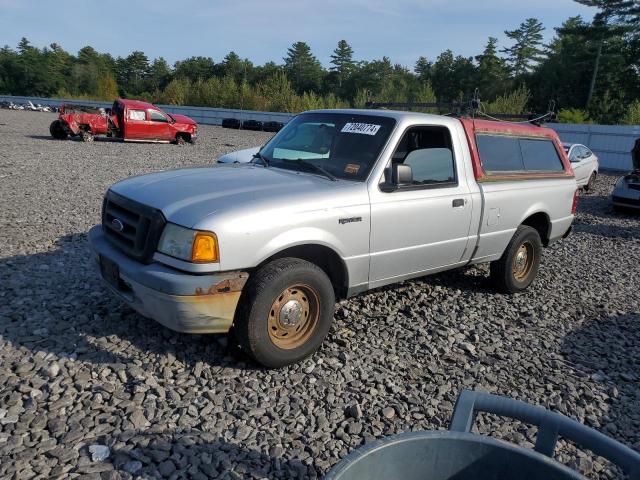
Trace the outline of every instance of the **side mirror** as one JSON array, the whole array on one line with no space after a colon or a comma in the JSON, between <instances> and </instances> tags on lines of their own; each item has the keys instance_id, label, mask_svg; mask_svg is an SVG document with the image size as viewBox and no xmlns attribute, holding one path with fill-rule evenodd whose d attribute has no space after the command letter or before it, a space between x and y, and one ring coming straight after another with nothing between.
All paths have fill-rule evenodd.
<instances>
[{"instance_id":1,"label":"side mirror","mask_svg":"<svg viewBox=\"0 0 640 480\"><path fill-rule=\"evenodd\" d=\"M380 189L385 192L392 192L396 190L401 186L406 185L411 185L413 181L412 169L409 165L401 164L393 164L391 168L384 169L385 182L380 184Z\"/></svg>"},{"instance_id":2,"label":"side mirror","mask_svg":"<svg viewBox=\"0 0 640 480\"><path fill-rule=\"evenodd\" d=\"M394 164L392 167L392 183L397 186L408 185L412 184L413 180L412 169L409 165L401 164Z\"/></svg>"}]
</instances>

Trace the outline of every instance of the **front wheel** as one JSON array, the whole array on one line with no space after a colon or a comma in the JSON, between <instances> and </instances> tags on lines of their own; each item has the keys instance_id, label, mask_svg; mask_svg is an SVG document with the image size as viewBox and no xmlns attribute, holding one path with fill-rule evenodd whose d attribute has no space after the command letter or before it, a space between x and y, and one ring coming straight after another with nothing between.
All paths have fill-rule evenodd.
<instances>
[{"instance_id":1,"label":"front wheel","mask_svg":"<svg viewBox=\"0 0 640 480\"><path fill-rule=\"evenodd\" d=\"M95 139L94 138L93 134L89 131L84 130L80 132L80 137L83 142L91 142Z\"/></svg>"},{"instance_id":2,"label":"front wheel","mask_svg":"<svg viewBox=\"0 0 640 480\"><path fill-rule=\"evenodd\" d=\"M317 350L328 333L333 319L335 300L333 287L325 272L312 263L296 258L276 259L264 266L251 276L240 301L234 324L234 335L242 349L259 363L267 367L276 368L300 361Z\"/></svg>"},{"instance_id":3,"label":"front wheel","mask_svg":"<svg viewBox=\"0 0 640 480\"><path fill-rule=\"evenodd\" d=\"M591 191L595 187L596 177L597 176L596 172L593 172L590 176L588 181L584 188L587 192Z\"/></svg>"},{"instance_id":4,"label":"front wheel","mask_svg":"<svg viewBox=\"0 0 640 480\"><path fill-rule=\"evenodd\" d=\"M491 277L498 289L505 293L517 293L527 288L536 277L542 255L542 243L537 230L528 226L519 226L500 259L490 263Z\"/></svg>"}]
</instances>

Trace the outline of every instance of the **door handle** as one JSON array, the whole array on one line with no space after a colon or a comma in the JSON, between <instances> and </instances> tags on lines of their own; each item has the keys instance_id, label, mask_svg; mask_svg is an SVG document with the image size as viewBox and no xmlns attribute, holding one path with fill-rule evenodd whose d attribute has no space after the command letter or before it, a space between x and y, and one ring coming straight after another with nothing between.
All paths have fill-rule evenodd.
<instances>
[{"instance_id":1,"label":"door handle","mask_svg":"<svg viewBox=\"0 0 640 480\"><path fill-rule=\"evenodd\" d=\"M453 208L457 208L464 207L465 203L464 199L456 199L452 200L452 206Z\"/></svg>"}]
</instances>

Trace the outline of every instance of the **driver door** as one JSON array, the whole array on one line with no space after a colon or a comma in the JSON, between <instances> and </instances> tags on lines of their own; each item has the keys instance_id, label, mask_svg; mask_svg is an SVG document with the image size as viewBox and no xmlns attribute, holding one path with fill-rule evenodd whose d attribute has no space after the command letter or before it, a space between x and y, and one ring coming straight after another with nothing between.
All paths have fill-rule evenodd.
<instances>
[{"instance_id":1,"label":"driver door","mask_svg":"<svg viewBox=\"0 0 640 480\"><path fill-rule=\"evenodd\" d=\"M174 141L174 132L169 118L164 113L154 109L148 109L148 122L149 138L161 141Z\"/></svg>"},{"instance_id":2,"label":"driver door","mask_svg":"<svg viewBox=\"0 0 640 480\"><path fill-rule=\"evenodd\" d=\"M471 193L465 180L464 166L456 158L448 128L433 126L409 128L398 143L391 163L401 163L411 167L413 174L413 183L387 192L375 185L371 193L370 287L374 287L460 263L463 257L469 239L472 209Z\"/></svg>"}]
</instances>

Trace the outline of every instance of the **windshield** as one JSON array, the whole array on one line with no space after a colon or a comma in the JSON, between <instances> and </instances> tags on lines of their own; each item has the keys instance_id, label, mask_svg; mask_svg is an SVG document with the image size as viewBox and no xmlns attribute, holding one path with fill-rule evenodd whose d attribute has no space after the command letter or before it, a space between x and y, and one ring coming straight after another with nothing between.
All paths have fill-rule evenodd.
<instances>
[{"instance_id":1,"label":"windshield","mask_svg":"<svg viewBox=\"0 0 640 480\"><path fill-rule=\"evenodd\" d=\"M350 180L363 181L376 161L391 132L395 125L395 120L387 117L342 113L319 112L301 114L289 122L259 153L268 160L270 166L311 172L320 174L310 163L320 167L330 174L338 178Z\"/></svg>"}]
</instances>

